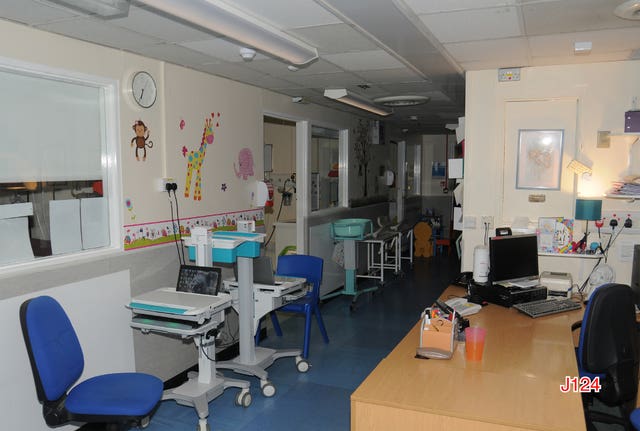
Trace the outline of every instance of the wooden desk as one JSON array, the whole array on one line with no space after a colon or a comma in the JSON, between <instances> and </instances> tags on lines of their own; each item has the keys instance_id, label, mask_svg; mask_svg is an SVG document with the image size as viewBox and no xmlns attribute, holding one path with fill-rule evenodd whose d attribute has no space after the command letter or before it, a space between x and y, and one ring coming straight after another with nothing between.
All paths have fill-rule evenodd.
<instances>
[{"instance_id":1,"label":"wooden desk","mask_svg":"<svg viewBox=\"0 0 640 431\"><path fill-rule=\"evenodd\" d=\"M490 304L479 313L468 318L472 326L480 326L487 329L487 337L482 362L465 362L464 343L459 343L452 360L424 360L414 358L419 339L419 322L375 369L351 396L351 431L426 430L472 430L476 431L533 430L586 430L580 393L562 394L559 389L565 381L565 376L578 376L571 325L582 317L582 310L532 319L514 310ZM445 299L452 295L463 296L465 290L450 286L441 297Z\"/></svg>"}]
</instances>

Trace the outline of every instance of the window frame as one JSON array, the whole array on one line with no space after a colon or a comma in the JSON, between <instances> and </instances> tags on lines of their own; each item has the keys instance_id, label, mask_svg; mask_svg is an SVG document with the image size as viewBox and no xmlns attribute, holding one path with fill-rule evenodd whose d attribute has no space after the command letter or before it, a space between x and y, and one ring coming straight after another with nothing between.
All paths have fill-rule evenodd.
<instances>
[{"instance_id":1,"label":"window frame","mask_svg":"<svg viewBox=\"0 0 640 431\"><path fill-rule=\"evenodd\" d=\"M103 247L66 254L37 257L31 260L0 265L0 273L7 274L22 270L26 270L74 262L80 260L90 259L122 251L122 216L121 212L122 190L120 155L120 84L117 79L87 74L49 66L0 57L0 71L67 83L92 87L100 89L100 108L104 125L104 132L101 151L101 167L104 196L107 200L109 223L109 244Z\"/></svg>"}]
</instances>

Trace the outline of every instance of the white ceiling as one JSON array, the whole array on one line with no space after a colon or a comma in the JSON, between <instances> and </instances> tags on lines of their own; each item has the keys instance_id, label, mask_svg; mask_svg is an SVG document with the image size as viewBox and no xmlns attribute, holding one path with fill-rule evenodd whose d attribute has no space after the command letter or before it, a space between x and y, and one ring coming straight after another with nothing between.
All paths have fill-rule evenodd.
<instances>
[{"instance_id":1,"label":"white ceiling","mask_svg":"<svg viewBox=\"0 0 640 431\"><path fill-rule=\"evenodd\" d=\"M0 0L0 17L43 30L133 52L265 88L291 96L301 96L307 101L351 112L364 113L323 97L324 88L346 88L367 98L401 95L430 96L432 101L424 105L394 109L394 113L385 120L412 133L437 133L464 114L464 71L479 69L640 59L640 21L626 20L616 17L612 11L624 0L228 0L234 5L317 48L321 58L304 68L292 73L282 62L260 54L251 62L244 62L238 54L239 46L220 37L169 19L144 8L133 0L128 17L108 20L84 15L43 0ZM574 42L592 41L592 52L587 55L574 55Z\"/></svg>"}]
</instances>

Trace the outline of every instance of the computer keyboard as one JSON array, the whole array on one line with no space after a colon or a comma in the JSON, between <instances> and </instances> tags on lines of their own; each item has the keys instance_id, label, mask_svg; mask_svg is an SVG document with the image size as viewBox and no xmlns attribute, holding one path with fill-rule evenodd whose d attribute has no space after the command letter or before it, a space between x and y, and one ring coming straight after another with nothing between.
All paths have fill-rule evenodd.
<instances>
[{"instance_id":1,"label":"computer keyboard","mask_svg":"<svg viewBox=\"0 0 640 431\"><path fill-rule=\"evenodd\" d=\"M535 318L547 315L580 309L581 305L577 302L564 298L566 299L549 299L517 304L512 307L533 318Z\"/></svg>"}]
</instances>

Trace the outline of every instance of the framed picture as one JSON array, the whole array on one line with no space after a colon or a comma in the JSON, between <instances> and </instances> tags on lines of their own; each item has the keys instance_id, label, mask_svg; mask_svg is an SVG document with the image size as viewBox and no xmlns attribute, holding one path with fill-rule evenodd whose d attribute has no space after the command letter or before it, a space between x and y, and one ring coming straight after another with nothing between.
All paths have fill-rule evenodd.
<instances>
[{"instance_id":1,"label":"framed picture","mask_svg":"<svg viewBox=\"0 0 640 431\"><path fill-rule=\"evenodd\" d=\"M536 189L559 190L561 181L563 138L564 130L536 130L520 129L519 134L516 182L516 189Z\"/></svg>"}]
</instances>

